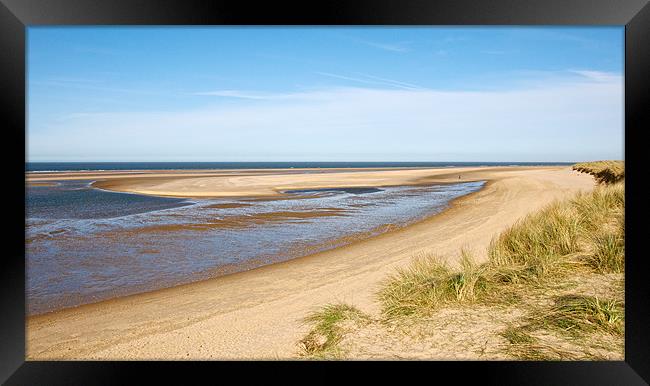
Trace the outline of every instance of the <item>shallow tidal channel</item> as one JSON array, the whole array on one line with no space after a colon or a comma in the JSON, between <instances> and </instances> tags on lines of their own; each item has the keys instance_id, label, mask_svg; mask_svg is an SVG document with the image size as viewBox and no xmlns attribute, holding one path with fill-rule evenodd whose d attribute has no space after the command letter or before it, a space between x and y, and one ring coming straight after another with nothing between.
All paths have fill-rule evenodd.
<instances>
[{"instance_id":1,"label":"shallow tidal channel","mask_svg":"<svg viewBox=\"0 0 650 386\"><path fill-rule=\"evenodd\" d=\"M404 226L444 210L453 199L480 190L484 181L424 186L341 188L287 191L283 199L179 199L110 192L92 188L89 181L63 181L51 185L27 187L26 252L28 313L36 314L131 294L153 290L250 269L333 248L398 227Z\"/></svg>"}]
</instances>

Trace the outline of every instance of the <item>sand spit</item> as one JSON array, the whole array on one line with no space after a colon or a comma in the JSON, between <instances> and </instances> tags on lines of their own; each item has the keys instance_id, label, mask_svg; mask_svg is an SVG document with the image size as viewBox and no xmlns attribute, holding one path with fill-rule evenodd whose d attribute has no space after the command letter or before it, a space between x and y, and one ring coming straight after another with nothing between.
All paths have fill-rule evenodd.
<instances>
[{"instance_id":1,"label":"sand spit","mask_svg":"<svg viewBox=\"0 0 650 386\"><path fill-rule=\"evenodd\" d=\"M179 176L128 178L114 178L95 182L92 186L109 190L159 196L200 198L215 197L263 197L284 196L286 191L316 190L330 188L361 188L412 185L421 185L427 183L467 182L480 180L480 176L475 173L477 169L484 172L518 170L511 167L491 167L487 168L457 168L452 171L448 168L425 169L344 171L338 170L319 170L319 173L287 173L281 172L258 174L226 175L217 175L206 177L187 177L179 178Z\"/></svg>"}]
</instances>

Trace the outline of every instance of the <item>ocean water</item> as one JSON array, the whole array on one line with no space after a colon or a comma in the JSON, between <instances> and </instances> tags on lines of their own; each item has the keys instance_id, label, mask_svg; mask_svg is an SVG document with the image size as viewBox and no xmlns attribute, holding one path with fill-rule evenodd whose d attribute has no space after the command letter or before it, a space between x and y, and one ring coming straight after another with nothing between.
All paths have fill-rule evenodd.
<instances>
[{"instance_id":1,"label":"ocean water","mask_svg":"<svg viewBox=\"0 0 650 386\"><path fill-rule=\"evenodd\" d=\"M61 181L52 186L29 186L26 198L26 206L29 219L97 219L117 217L188 205L183 199L158 197L110 192L91 188L90 181Z\"/></svg>"},{"instance_id":2,"label":"ocean water","mask_svg":"<svg viewBox=\"0 0 650 386\"><path fill-rule=\"evenodd\" d=\"M536 162L27 162L25 171L32 172L66 171L107 170L159 170L198 169L262 169L285 168L342 168L395 167L405 168L412 167L457 167L464 166L468 167L475 166L540 166L571 165L571 162L558 162L554 163Z\"/></svg>"},{"instance_id":3,"label":"ocean water","mask_svg":"<svg viewBox=\"0 0 650 386\"><path fill-rule=\"evenodd\" d=\"M90 181L63 181L53 186L28 186L26 198L26 233L27 307L31 315L120 296L162 288L249 269L344 245L356 239L380 233L395 227L400 227L444 210L453 199L480 189L485 182L469 182L442 185L393 187L339 188L289 191L287 199L175 199L102 191L89 186Z\"/></svg>"}]
</instances>

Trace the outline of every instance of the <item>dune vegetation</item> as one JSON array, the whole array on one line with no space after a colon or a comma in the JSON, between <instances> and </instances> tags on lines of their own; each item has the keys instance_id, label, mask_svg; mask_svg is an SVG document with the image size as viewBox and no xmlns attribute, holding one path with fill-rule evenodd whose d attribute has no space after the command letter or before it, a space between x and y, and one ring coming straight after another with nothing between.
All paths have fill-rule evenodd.
<instances>
[{"instance_id":1,"label":"dune vegetation","mask_svg":"<svg viewBox=\"0 0 650 386\"><path fill-rule=\"evenodd\" d=\"M623 359L624 332L625 198L623 162L601 161L575 165L574 169L594 175L600 184L592 192L579 194L571 199L555 202L538 212L528 215L494 238L488 248L486 262L478 265L467 251L460 251L459 264L450 265L444 256L416 256L410 266L398 270L385 280L377 294L380 312L376 316L365 315L351 305L331 305L310 315L306 320L314 326L302 343L303 354L308 357L326 358L357 357L373 351L371 346L388 340L392 341L387 357L426 357L426 350L410 355L409 350L427 340L430 358L446 358L448 348L469 351L464 357L480 359L565 360ZM331 318L331 310L347 310L337 313L338 318ZM389 331L401 330L401 339ZM453 318L442 324L442 318ZM359 315L363 315L363 323L359 323Z\"/></svg>"},{"instance_id":2,"label":"dune vegetation","mask_svg":"<svg viewBox=\"0 0 650 386\"><path fill-rule=\"evenodd\" d=\"M362 324L368 321L369 317L353 306L346 304L331 304L325 306L320 310L311 314L305 318L305 322L314 324L309 334L303 338L300 342L306 355L317 357L336 357L340 355L338 344L346 331L345 322L350 322L358 324Z\"/></svg>"},{"instance_id":3,"label":"dune vegetation","mask_svg":"<svg viewBox=\"0 0 650 386\"><path fill-rule=\"evenodd\" d=\"M573 167L574 170L593 175L599 183L609 184L618 182L623 180L625 176L624 161L596 161L592 162L577 163Z\"/></svg>"}]
</instances>

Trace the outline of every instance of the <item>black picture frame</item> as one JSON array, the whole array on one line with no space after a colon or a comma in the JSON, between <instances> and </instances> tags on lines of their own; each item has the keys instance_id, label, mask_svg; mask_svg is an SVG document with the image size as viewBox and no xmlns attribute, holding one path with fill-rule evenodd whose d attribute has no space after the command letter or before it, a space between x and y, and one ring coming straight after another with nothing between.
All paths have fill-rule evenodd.
<instances>
[{"instance_id":1,"label":"black picture frame","mask_svg":"<svg viewBox=\"0 0 650 386\"><path fill-rule=\"evenodd\" d=\"M405 367L416 366L442 380L441 373L467 379L467 375L479 375L481 382L503 384L635 385L650 382L650 352L648 298L648 281L644 280L644 256L641 244L643 228L638 226L648 205L639 192L642 176L642 130L650 128L647 103L650 92L650 7L647 0L545 0L436 1L408 0L306 1L302 3L223 0L219 1L193 0L178 1L166 0L0 0L0 107L4 147L2 153L7 196L3 218L5 225L0 281L1 285L0 380L9 385L72 384L108 384L133 383L132 373L144 371L154 372L168 380L179 379L187 380L187 373L211 374L210 382L215 382L227 370L238 372L240 382L262 373L270 379L278 377L277 366L290 370L302 366L319 371L332 367L333 363L311 362L261 362L259 371L247 371L241 367L250 367L252 362L91 362L25 361L25 334L24 197L26 105L25 101L26 27L40 25L246 25L608 25L625 25L625 117L626 199L631 210L626 213L627 231L625 360L618 362L437 362L400 363ZM393 363L375 366L374 373L392 372ZM336 363L338 368L356 365L364 368L373 362Z\"/></svg>"}]
</instances>

